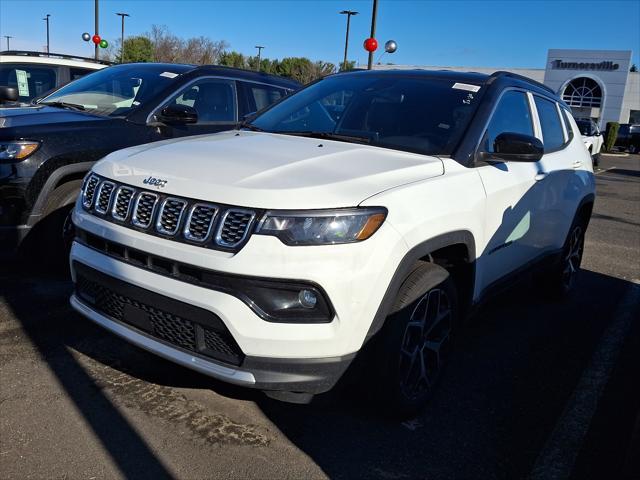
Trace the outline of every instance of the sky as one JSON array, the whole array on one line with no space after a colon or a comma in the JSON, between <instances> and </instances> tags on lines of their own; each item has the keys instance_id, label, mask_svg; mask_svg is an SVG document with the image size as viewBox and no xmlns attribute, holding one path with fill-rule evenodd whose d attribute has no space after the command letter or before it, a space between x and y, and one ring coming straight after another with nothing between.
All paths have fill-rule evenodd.
<instances>
[{"instance_id":1,"label":"sky","mask_svg":"<svg viewBox=\"0 0 640 480\"><path fill-rule=\"evenodd\" d=\"M640 65L640 0L614 1L522 0L500 1L483 1L379 0L376 38L382 46L386 40L393 39L399 45L396 53L383 55L380 61L415 65L519 68L523 67L544 68L548 48L563 48L633 50L633 63ZM369 36L372 0L294 0L282 1L260 0L100 0L100 35L111 43L119 38L121 24L116 12L130 13L125 25L126 36L147 33L153 24L167 26L172 33L182 37L206 35L214 40L226 40L232 49L248 55L255 55L255 45L264 45L263 57L305 56L311 59L339 63L343 58L346 17L337 13L344 8L361 12L352 18L349 57L363 65L368 55L361 44ZM50 36L51 52L92 56L93 44L81 41L82 32L94 33L94 0L0 0L0 50L6 49L5 35L11 35L11 49L42 50L46 44L45 14L50 14Z\"/></svg>"}]
</instances>

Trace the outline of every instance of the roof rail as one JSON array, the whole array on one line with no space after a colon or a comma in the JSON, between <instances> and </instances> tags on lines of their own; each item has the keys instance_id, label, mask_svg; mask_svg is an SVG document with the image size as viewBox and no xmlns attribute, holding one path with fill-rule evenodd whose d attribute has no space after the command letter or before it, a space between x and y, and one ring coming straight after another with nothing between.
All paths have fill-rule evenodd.
<instances>
[{"instance_id":1,"label":"roof rail","mask_svg":"<svg viewBox=\"0 0 640 480\"><path fill-rule=\"evenodd\" d=\"M73 55L55 53L51 53L31 51L7 50L5 51L1 51L0 55L10 55L21 56L34 57L53 58L57 58L80 61L95 63L106 65L112 65L115 63L110 61L102 60L98 60L91 58Z\"/></svg>"},{"instance_id":2,"label":"roof rail","mask_svg":"<svg viewBox=\"0 0 640 480\"><path fill-rule=\"evenodd\" d=\"M554 95L556 95L555 91L546 85L542 83L525 76L511 72L505 71L497 71L490 75L490 80L501 77L508 77L517 79L522 80L545 90Z\"/></svg>"}]
</instances>

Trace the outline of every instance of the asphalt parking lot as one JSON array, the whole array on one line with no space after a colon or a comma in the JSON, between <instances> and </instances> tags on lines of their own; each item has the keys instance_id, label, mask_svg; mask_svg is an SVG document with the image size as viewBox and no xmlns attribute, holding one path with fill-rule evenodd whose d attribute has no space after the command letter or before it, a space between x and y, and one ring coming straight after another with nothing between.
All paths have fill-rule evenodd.
<instances>
[{"instance_id":1,"label":"asphalt parking lot","mask_svg":"<svg viewBox=\"0 0 640 480\"><path fill-rule=\"evenodd\" d=\"M609 478L640 478L640 156L605 156L597 176L598 196L586 243L583 270L574 296L564 304L543 301L531 279L488 304L459 335L456 354L429 408L417 418L403 423L381 417L371 408L372 400L353 392L326 397L307 407L270 401L259 392L231 387L171 364L125 343L79 316L67 304L72 285L60 277L26 270L19 264L5 265L0 273L0 478L9 478L307 478Z\"/></svg>"}]
</instances>

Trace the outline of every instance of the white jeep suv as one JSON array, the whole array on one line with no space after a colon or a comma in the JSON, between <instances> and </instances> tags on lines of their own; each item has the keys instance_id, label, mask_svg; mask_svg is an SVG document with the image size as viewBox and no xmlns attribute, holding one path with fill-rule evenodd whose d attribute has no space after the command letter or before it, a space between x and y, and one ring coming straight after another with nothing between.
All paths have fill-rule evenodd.
<instances>
[{"instance_id":1,"label":"white jeep suv","mask_svg":"<svg viewBox=\"0 0 640 480\"><path fill-rule=\"evenodd\" d=\"M568 107L545 86L506 72L490 75L421 71L362 71L329 76L280 101L235 131L133 147L108 154L87 176L73 216L78 231L70 259L75 288L71 301L74 308L106 329L151 352L224 381L264 390L271 397L300 403L332 388L356 357L378 390L377 397L403 415L413 414L425 404L443 370L457 325L483 298L537 266L548 290L559 296L570 291L581 260L584 236L594 203L594 178L590 159Z\"/></svg>"}]
</instances>

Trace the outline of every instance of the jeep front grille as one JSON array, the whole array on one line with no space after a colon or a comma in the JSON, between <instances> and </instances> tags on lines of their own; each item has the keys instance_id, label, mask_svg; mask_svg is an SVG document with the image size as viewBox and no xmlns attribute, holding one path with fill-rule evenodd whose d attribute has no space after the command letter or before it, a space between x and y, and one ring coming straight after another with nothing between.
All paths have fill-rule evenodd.
<instances>
[{"instance_id":1,"label":"jeep front grille","mask_svg":"<svg viewBox=\"0 0 640 480\"><path fill-rule=\"evenodd\" d=\"M189 240L200 242L208 240L210 234L213 226L213 220L217 212L217 208L215 206L206 204L196 204L192 206L187 219L184 232L185 237Z\"/></svg>"},{"instance_id":2,"label":"jeep front grille","mask_svg":"<svg viewBox=\"0 0 640 480\"><path fill-rule=\"evenodd\" d=\"M244 210L228 210L224 215L224 217L219 228L219 232L216 238L217 242L222 245L230 248L234 247L243 241L247 234L249 227L252 223L255 217L255 212Z\"/></svg>"},{"instance_id":3,"label":"jeep front grille","mask_svg":"<svg viewBox=\"0 0 640 480\"><path fill-rule=\"evenodd\" d=\"M85 183L82 194L82 205L88 212L100 214L104 219L135 229L142 229L149 234L210 248L228 251L238 251L247 241L258 217L262 212L224 205L207 203L196 200L166 195L148 191L140 191L131 186L104 179L93 173Z\"/></svg>"},{"instance_id":4,"label":"jeep front grille","mask_svg":"<svg viewBox=\"0 0 640 480\"><path fill-rule=\"evenodd\" d=\"M114 203L112 209L112 214L113 218L123 221L128 218L134 193L134 189L129 187L121 186L116 190Z\"/></svg>"},{"instance_id":5,"label":"jeep front grille","mask_svg":"<svg viewBox=\"0 0 640 480\"><path fill-rule=\"evenodd\" d=\"M95 211L103 215L107 213L111 200L112 195L115 187L114 183L108 181L104 181L99 185L96 201L94 207Z\"/></svg>"},{"instance_id":6,"label":"jeep front grille","mask_svg":"<svg viewBox=\"0 0 640 480\"><path fill-rule=\"evenodd\" d=\"M100 179L95 175L91 175L86 182L83 190L82 197L82 203L85 208L90 208L92 205L94 200L96 189L99 183Z\"/></svg>"},{"instance_id":7,"label":"jeep front grille","mask_svg":"<svg viewBox=\"0 0 640 480\"><path fill-rule=\"evenodd\" d=\"M184 210L187 202L179 199L170 197L165 199L161 205L160 210L156 224L156 230L160 233L167 235L175 235L178 231Z\"/></svg>"},{"instance_id":8,"label":"jeep front grille","mask_svg":"<svg viewBox=\"0 0 640 480\"><path fill-rule=\"evenodd\" d=\"M151 223L154 212L158 199L158 195L146 192L142 192L137 196L135 203L132 221L133 225L142 228L147 228Z\"/></svg>"}]
</instances>

